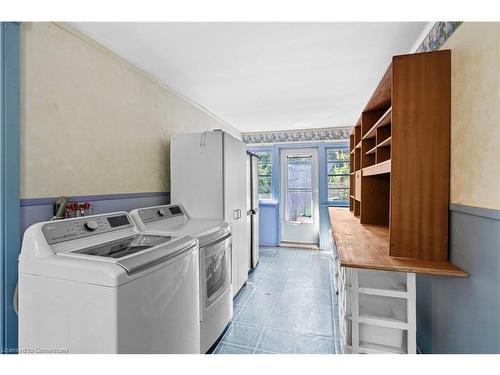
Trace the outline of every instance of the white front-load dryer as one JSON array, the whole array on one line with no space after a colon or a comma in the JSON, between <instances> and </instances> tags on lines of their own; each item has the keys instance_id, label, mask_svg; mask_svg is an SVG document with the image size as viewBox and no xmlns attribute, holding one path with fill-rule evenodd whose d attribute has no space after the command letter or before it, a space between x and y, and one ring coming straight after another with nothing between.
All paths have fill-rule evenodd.
<instances>
[{"instance_id":1,"label":"white front-load dryer","mask_svg":"<svg viewBox=\"0 0 500 375\"><path fill-rule=\"evenodd\" d=\"M190 236L152 235L140 233L127 213L120 212L108 214L39 223L31 226L25 233L19 262L19 353L199 353L199 263L198 240Z\"/></svg>"},{"instance_id":2,"label":"white front-load dryer","mask_svg":"<svg viewBox=\"0 0 500 375\"><path fill-rule=\"evenodd\" d=\"M220 220L210 219L200 219L190 218L182 206L176 204L151 207L133 210L130 214L138 228L145 233L165 235L191 235L199 239L200 260L200 352L205 354L221 335L232 318L233 308L231 274L231 229L230 225Z\"/></svg>"}]
</instances>

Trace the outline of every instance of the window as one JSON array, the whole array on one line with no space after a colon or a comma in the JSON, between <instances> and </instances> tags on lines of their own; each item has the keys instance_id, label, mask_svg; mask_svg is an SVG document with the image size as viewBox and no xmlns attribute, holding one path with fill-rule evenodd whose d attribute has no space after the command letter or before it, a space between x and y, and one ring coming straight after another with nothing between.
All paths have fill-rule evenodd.
<instances>
[{"instance_id":1,"label":"window","mask_svg":"<svg viewBox=\"0 0 500 375\"><path fill-rule=\"evenodd\" d=\"M350 175L349 164L349 151L347 147L339 147L337 148L333 148L327 149L327 163L328 195L328 199L329 203L333 203L346 204L349 199L349 179Z\"/></svg>"},{"instance_id":2,"label":"window","mask_svg":"<svg viewBox=\"0 0 500 375\"><path fill-rule=\"evenodd\" d=\"M313 185L312 181L313 163L312 155L304 155L300 156L287 156L287 180L286 187L287 191L286 202L286 218L287 222L296 223L313 223L312 217L313 195Z\"/></svg>"},{"instance_id":3,"label":"window","mask_svg":"<svg viewBox=\"0 0 500 375\"><path fill-rule=\"evenodd\" d=\"M272 155L270 151L255 152L259 156L258 173L259 195L259 199L263 200L272 198Z\"/></svg>"}]
</instances>

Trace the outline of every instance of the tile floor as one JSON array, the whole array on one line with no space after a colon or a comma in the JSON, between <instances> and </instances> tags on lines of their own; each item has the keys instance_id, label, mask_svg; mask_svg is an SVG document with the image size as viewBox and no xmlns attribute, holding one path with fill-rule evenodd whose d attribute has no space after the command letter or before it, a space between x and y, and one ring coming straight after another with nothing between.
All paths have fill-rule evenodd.
<instances>
[{"instance_id":1,"label":"tile floor","mask_svg":"<svg viewBox=\"0 0 500 375\"><path fill-rule=\"evenodd\" d=\"M303 353L312 354L340 353L340 342L338 338L338 321L336 317L337 306L336 295L332 291L328 252L309 249L262 247L259 264L256 269L250 272L247 283L234 299L234 315L231 323L214 350L215 354Z\"/></svg>"}]
</instances>

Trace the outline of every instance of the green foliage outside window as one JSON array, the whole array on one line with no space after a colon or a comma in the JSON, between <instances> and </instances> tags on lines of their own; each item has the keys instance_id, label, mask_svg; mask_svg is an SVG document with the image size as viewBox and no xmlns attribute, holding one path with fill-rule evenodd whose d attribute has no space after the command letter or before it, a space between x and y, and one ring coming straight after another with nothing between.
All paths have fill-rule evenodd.
<instances>
[{"instance_id":1,"label":"green foliage outside window","mask_svg":"<svg viewBox=\"0 0 500 375\"><path fill-rule=\"evenodd\" d=\"M259 156L258 171L259 198L260 199L272 199L272 156L271 152L257 152L256 154Z\"/></svg>"},{"instance_id":2,"label":"green foliage outside window","mask_svg":"<svg viewBox=\"0 0 500 375\"><path fill-rule=\"evenodd\" d=\"M327 149L328 183L328 200L332 202L345 202L349 200L349 179L350 175L349 166L349 151L346 147L341 149Z\"/></svg>"}]
</instances>

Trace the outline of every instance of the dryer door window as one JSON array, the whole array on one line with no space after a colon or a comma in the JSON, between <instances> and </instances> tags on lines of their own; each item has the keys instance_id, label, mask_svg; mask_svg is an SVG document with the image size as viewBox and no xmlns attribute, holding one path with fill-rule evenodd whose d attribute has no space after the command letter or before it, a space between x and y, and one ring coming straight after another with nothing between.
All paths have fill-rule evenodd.
<instances>
[{"instance_id":1,"label":"dryer door window","mask_svg":"<svg viewBox=\"0 0 500 375\"><path fill-rule=\"evenodd\" d=\"M227 238L226 240L217 243L204 249L205 257L204 284L206 300L205 301L205 308L209 307L230 287L231 281L231 238Z\"/></svg>"}]
</instances>

